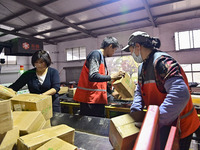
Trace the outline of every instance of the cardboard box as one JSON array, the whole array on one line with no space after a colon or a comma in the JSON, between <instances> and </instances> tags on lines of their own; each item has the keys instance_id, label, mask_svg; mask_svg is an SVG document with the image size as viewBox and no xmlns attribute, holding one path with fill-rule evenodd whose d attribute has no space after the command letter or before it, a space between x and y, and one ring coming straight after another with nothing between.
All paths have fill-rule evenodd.
<instances>
[{"instance_id":1,"label":"cardboard box","mask_svg":"<svg viewBox=\"0 0 200 150\"><path fill-rule=\"evenodd\" d=\"M13 113L13 117L14 127L18 127L20 131L20 136L28 134L41 130L44 126L46 122L46 119L45 121L43 114L42 116L41 111L14 111Z\"/></svg>"},{"instance_id":2,"label":"cardboard box","mask_svg":"<svg viewBox=\"0 0 200 150\"><path fill-rule=\"evenodd\" d=\"M60 94L64 94L68 93L68 87L60 87L60 89L58 93Z\"/></svg>"},{"instance_id":3,"label":"cardboard box","mask_svg":"<svg viewBox=\"0 0 200 150\"><path fill-rule=\"evenodd\" d=\"M72 128L66 125L60 125L56 126L49 128L36 132L23 136L19 138L17 144L17 148L20 150L35 150L41 146L46 143L50 140L57 137L69 143L74 144L74 139L75 129Z\"/></svg>"},{"instance_id":4,"label":"cardboard box","mask_svg":"<svg viewBox=\"0 0 200 150\"><path fill-rule=\"evenodd\" d=\"M8 131L13 129L13 121L11 109L11 101L9 100L2 100L4 101L0 101L0 134L2 134Z\"/></svg>"},{"instance_id":5,"label":"cardboard box","mask_svg":"<svg viewBox=\"0 0 200 150\"><path fill-rule=\"evenodd\" d=\"M48 120L46 120L46 122L42 129L46 129L51 127L51 123L50 119Z\"/></svg>"},{"instance_id":6,"label":"cardboard box","mask_svg":"<svg viewBox=\"0 0 200 150\"><path fill-rule=\"evenodd\" d=\"M15 96L12 98L11 99L12 109L15 111L41 111L41 112L46 120L50 119L52 116L52 97L47 95L31 94L22 94Z\"/></svg>"},{"instance_id":7,"label":"cardboard box","mask_svg":"<svg viewBox=\"0 0 200 150\"><path fill-rule=\"evenodd\" d=\"M68 97L74 98L73 97L76 91L76 88L69 88L68 91Z\"/></svg>"},{"instance_id":8,"label":"cardboard box","mask_svg":"<svg viewBox=\"0 0 200 150\"><path fill-rule=\"evenodd\" d=\"M134 81L130 78L129 74L125 73L125 76L119 80L116 80L113 84L113 85L116 90L122 97L123 98L132 98L134 97L135 85Z\"/></svg>"},{"instance_id":9,"label":"cardboard box","mask_svg":"<svg viewBox=\"0 0 200 150\"><path fill-rule=\"evenodd\" d=\"M13 129L8 131L8 132L5 133L0 135L0 142L1 140L0 145L0 150L11 150L16 149L17 145L17 141L19 137L19 129L17 128L13 128Z\"/></svg>"},{"instance_id":10,"label":"cardboard box","mask_svg":"<svg viewBox=\"0 0 200 150\"><path fill-rule=\"evenodd\" d=\"M10 98L11 98L17 94L15 94L16 92L10 88L8 88L4 86L0 85L0 99L2 99L6 100Z\"/></svg>"},{"instance_id":11,"label":"cardboard box","mask_svg":"<svg viewBox=\"0 0 200 150\"><path fill-rule=\"evenodd\" d=\"M126 115L120 115L122 116L115 117L110 120L110 124L109 139L112 145L115 150L132 150L135 141L139 132L139 128L137 128L134 124L135 121L134 120L129 114L124 114Z\"/></svg>"},{"instance_id":12,"label":"cardboard box","mask_svg":"<svg viewBox=\"0 0 200 150\"><path fill-rule=\"evenodd\" d=\"M77 150L77 147L73 145L58 138L53 138L53 139L49 141L39 148L36 150Z\"/></svg>"}]
</instances>

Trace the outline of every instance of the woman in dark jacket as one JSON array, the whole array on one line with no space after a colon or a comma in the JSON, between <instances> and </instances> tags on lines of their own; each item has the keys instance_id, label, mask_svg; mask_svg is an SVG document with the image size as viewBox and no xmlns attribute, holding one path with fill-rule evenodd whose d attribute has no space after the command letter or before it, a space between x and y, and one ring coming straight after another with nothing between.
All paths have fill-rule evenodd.
<instances>
[{"instance_id":1,"label":"woman in dark jacket","mask_svg":"<svg viewBox=\"0 0 200 150\"><path fill-rule=\"evenodd\" d=\"M46 95L52 95L53 112L60 112L61 110L60 104L58 96L59 96L58 92L60 89L60 80L58 71L56 69L49 67L51 64L51 59L49 55L46 51L42 50L39 50L34 53L31 61L34 68L27 71L20 76L13 84L8 87L11 88L15 91L17 91L27 84L30 92L31 93Z\"/></svg>"}]
</instances>

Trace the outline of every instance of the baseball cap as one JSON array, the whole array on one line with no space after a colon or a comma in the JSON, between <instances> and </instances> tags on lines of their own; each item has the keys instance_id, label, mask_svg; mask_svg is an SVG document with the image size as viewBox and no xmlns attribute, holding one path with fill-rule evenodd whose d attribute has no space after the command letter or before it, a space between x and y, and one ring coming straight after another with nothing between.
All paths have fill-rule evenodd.
<instances>
[{"instance_id":1,"label":"baseball cap","mask_svg":"<svg viewBox=\"0 0 200 150\"><path fill-rule=\"evenodd\" d=\"M125 46L122 50L122 51L129 52L130 52L129 48L130 46L134 46L136 42L137 43L141 43L148 42L148 41L150 37L146 32L140 31L135 31L137 32L133 32L129 38L128 45Z\"/></svg>"}]
</instances>

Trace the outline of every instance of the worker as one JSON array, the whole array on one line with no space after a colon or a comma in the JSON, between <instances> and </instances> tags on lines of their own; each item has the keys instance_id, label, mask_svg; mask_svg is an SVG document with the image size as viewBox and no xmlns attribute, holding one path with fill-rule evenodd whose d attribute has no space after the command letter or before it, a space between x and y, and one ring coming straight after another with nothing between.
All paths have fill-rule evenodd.
<instances>
[{"instance_id":1,"label":"worker","mask_svg":"<svg viewBox=\"0 0 200 150\"><path fill-rule=\"evenodd\" d=\"M161 43L159 39L154 37L150 37L146 32L138 31L132 33L128 41L128 45L122 49L122 51L131 52L134 59L137 63L141 63L138 70L138 82L135 93L133 102L131 108L131 113L142 111L145 106L148 108L149 105L158 105L160 114L159 116L160 138L160 145L161 149L164 149L171 124L176 120L180 120L179 125L180 122L180 139L179 144L181 150L188 150L190 146L192 135L199 127L200 123L197 114L196 110L194 108L189 90L188 82L185 74L183 70L179 64L176 60L166 53L159 50Z\"/></svg>"},{"instance_id":2,"label":"worker","mask_svg":"<svg viewBox=\"0 0 200 150\"><path fill-rule=\"evenodd\" d=\"M94 116L99 117L105 117L105 104L107 104L107 81L116 80L121 78L125 73L122 71L120 71L111 75L108 75L108 71L105 59L105 57L111 57L115 52L119 46L119 44L116 38L108 36L109 37L105 37L101 45L101 49L97 50L95 50L89 53L83 66L79 80L77 88L73 99L76 101L80 102L80 115Z\"/></svg>"},{"instance_id":3,"label":"worker","mask_svg":"<svg viewBox=\"0 0 200 150\"><path fill-rule=\"evenodd\" d=\"M50 67L51 63L51 59L47 51L43 50L37 50L32 56L31 62L34 68L24 72L13 84L8 87L11 88L15 91L17 91L27 84L30 92L31 93L46 95L51 95L52 97L53 112L61 112L61 109L59 100L58 96L59 96L58 92L60 89L60 80L58 71L55 69Z\"/></svg>"}]
</instances>

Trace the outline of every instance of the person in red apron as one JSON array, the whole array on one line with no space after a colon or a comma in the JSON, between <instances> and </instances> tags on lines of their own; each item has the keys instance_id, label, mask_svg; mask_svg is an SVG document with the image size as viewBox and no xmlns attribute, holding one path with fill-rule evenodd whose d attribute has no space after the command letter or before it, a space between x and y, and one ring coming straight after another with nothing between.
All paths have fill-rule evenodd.
<instances>
[{"instance_id":1,"label":"person in red apron","mask_svg":"<svg viewBox=\"0 0 200 150\"><path fill-rule=\"evenodd\" d=\"M107 85L107 81L109 81L119 79L123 76L124 76L124 72L120 71L114 74L110 75L108 75L107 65L106 64L105 57L111 57L115 52L119 46L119 44L116 38L112 37L105 37L101 45L101 49L95 50L88 54L88 55L82 69L77 88L75 94L73 98L76 101L80 102L80 115L94 116L99 117L105 117L105 104L107 104L107 89L108 91Z\"/></svg>"},{"instance_id":2,"label":"person in red apron","mask_svg":"<svg viewBox=\"0 0 200 150\"><path fill-rule=\"evenodd\" d=\"M161 149L164 149L169 131L170 127L175 120L180 119L179 130L180 140L179 144L181 150L188 150L191 142L192 134L198 129L200 124L198 116L196 111L193 106L188 84L187 78L183 70L179 64L176 60L166 53L158 50L160 47L161 43L159 39L154 37L150 37L146 32L136 31L130 37L127 46L122 49L123 51L130 52L137 63L141 63L138 69L138 82L135 93L133 103L131 107L131 113L138 111L142 111L144 107L148 107L150 105L158 105L160 113L159 119L160 135L160 141Z\"/></svg>"}]
</instances>

